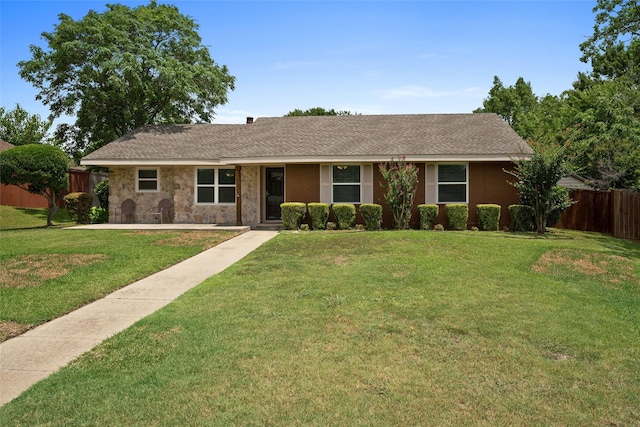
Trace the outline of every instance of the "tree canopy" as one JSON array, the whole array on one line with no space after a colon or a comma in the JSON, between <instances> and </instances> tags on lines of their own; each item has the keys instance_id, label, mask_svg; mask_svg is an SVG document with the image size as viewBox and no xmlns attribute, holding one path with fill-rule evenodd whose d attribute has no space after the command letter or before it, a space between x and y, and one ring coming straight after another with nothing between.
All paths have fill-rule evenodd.
<instances>
[{"instance_id":1,"label":"tree canopy","mask_svg":"<svg viewBox=\"0 0 640 427\"><path fill-rule=\"evenodd\" d=\"M69 151L93 150L138 127L149 124L168 123L211 122L214 108L227 102L227 93L234 88L235 79L226 67L216 64L198 34L198 24L191 18L181 14L176 6L152 2L132 9L120 4L109 4L106 11L101 13L91 10L82 19L76 20L65 14L59 14L59 22L52 32L41 33L48 47L30 46L32 58L18 63L21 77L39 89L37 98L50 108L52 119L68 114L77 117L74 124L64 126L56 132L59 142Z\"/></svg>"},{"instance_id":2,"label":"tree canopy","mask_svg":"<svg viewBox=\"0 0 640 427\"><path fill-rule=\"evenodd\" d=\"M7 111L4 107L0 107L0 139L10 143L16 146L31 144L37 144L45 142L49 128L51 127L52 121L43 121L39 115L31 115L17 103L14 109Z\"/></svg>"},{"instance_id":3,"label":"tree canopy","mask_svg":"<svg viewBox=\"0 0 640 427\"><path fill-rule=\"evenodd\" d=\"M536 96L521 76L514 86L505 87L497 76L482 107L473 112L496 112L527 141L564 147L564 152L576 172L582 174L600 189L619 188L640 189L640 8L636 0L599 0L595 8L596 18L593 35L579 46L583 53L582 61L591 63L593 70L589 73L579 73L572 87L558 96L548 94L543 97Z\"/></svg>"},{"instance_id":4,"label":"tree canopy","mask_svg":"<svg viewBox=\"0 0 640 427\"><path fill-rule=\"evenodd\" d=\"M0 152L0 183L7 185L15 185L32 193L40 195L47 199L49 206L49 213L46 225L51 226L53 217L57 208L57 199L60 192L67 189L69 185L68 170L68 158L64 151L55 146L40 144L29 144L16 147Z\"/></svg>"},{"instance_id":5,"label":"tree canopy","mask_svg":"<svg viewBox=\"0 0 640 427\"><path fill-rule=\"evenodd\" d=\"M333 109L328 110L322 107L314 107L303 111L299 109L292 110L285 115L285 117L290 116L339 116L354 115L358 115L358 113L353 113L349 111L337 111Z\"/></svg>"}]
</instances>

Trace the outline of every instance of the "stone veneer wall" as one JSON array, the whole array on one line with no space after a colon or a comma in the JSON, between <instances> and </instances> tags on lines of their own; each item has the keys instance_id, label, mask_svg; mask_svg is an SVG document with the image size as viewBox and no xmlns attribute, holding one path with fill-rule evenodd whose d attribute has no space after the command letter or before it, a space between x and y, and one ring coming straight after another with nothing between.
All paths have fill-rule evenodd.
<instances>
[{"instance_id":1,"label":"stone veneer wall","mask_svg":"<svg viewBox=\"0 0 640 427\"><path fill-rule=\"evenodd\" d=\"M146 217L145 213L157 209L158 202L165 198L172 200L174 208L174 223L203 223L236 224L236 205L195 205L195 167L191 166L159 167L160 192L136 192L136 167L118 168L110 168L110 191L109 202L112 207L119 206L123 200L128 198L134 200L136 207L134 222L152 222L155 217ZM244 166L242 170L242 221L244 225L260 223L259 197L260 193L259 185L260 166ZM114 211L110 208L110 222L115 222Z\"/></svg>"}]
</instances>

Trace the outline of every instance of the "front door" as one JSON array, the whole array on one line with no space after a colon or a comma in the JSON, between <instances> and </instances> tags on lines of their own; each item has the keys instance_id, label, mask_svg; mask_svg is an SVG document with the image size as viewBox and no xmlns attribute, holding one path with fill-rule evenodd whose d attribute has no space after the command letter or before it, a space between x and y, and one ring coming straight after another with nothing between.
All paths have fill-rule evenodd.
<instances>
[{"instance_id":1,"label":"front door","mask_svg":"<svg viewBox=\"0 0 640 427\"><path fill-rule=\"evenodd\" d=\"M284 167L277 167L275 168L265 168L266 176L265 182L266 184L265 190L266 202L266 220L281 220L281 213L280 204L284 202Z\"/></svg>"}]
</instances>

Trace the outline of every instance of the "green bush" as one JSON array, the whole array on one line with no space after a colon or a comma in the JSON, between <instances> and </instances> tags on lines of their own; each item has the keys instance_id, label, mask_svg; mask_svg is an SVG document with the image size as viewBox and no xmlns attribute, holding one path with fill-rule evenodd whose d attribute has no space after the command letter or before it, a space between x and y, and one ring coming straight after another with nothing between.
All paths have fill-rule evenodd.
<instances>
[{"instance_id":1,"label":"green bush","mask_svg":"<svg viewBox=\"0 0 640 427\"><path fill-rule=\"evenodd\" d=\"M93 191L98 198L99 204L101 208L108 211L109 205L109 181L105 180L100 182L96 184Z\"/></svg>"},{"instance_id":2,"label":"green bush","mask_svg":"<svg viewBox=\"0 0 640 427\"><path fill-rule=\"evenodd\" d=\"M449 229L456 230L466 230L467 226L468 214L468 204L448 204L444 206L449 220Z\"/></svg>"},{"instance_id":3,"label":"green bush","mask_svg":"<svg viewBox=\"0 0 640 427\"><path fill-rule=\"evenodd\" d=\"M91 207L89 215L91 222L95 224L100 223L107 223L109 219L109 217L108 210L100 207L94 207Z\"/></svg>"},{"instance_id":4,"label":"green bush","mask_svg":"<svg viewBox=\"0 0 640 427\"><path fill-rule=\"evenodd\" d=\"M329 208L329 204L323 203L308 203L307 207L309 214L311 218L311 225L314 230L325 230L326 226L328 220L330 207Z\"/></svg>"},{"instance_id":5,"label":"green bush","mask_svg":"<svg viewBox=\"0 0 640 427\"><path fill-rule=\"evenodd\" d=\"M373 231L381 229L382 215L383 210L381 205L377 204L360 204L360 210L364 220L366 229Z\"/></svg>"},{"instance_id":6,"label":"green bush","mask_svg":"<svg viewBox=\"0 0 640 427\"><path fill-rule=\"evenodd\" d=\"M355 221L356 215L356 210L355 205L351 204L334 204L332 207L337 224L338 229L344 230L345 229L350 229L353 225Z\"/></svg>"},{"instance_id":7,"label":"green bush","mask_svg":"<svg viewBox=\"0 0 640 427\"><path fill-rule=\"evenodd\" d=\"M513 231L528 232L533 230L534 226L534 210L532 207L525 205L510 205L508 208L509 214L511 219L510 228Z\"/></svg>"},{"instance_id":8,"label":"green bush","mask_svg":"<svg viewBox=\"0 0 640 427\"><path fill-rule=\"evenodd\" d=\"M90 212L93 202L93 197L87 193L79 192L73 192L75 193L70 193L64 197L66 208L71 218L75 220L79 224L89 224L91 221L90 216Z\"/></svg>"},{"instance_id":9,"label":"green bush","mask_svg":"<svg viewBox=\"0 0 640 427\"><path fill-rule=\"evenodd\" d=\"M432 230L433 222L438 215L439 211L438 205L434 204L422 204L418 206L420 217L420 230Z\"/></svg>"},{"instance_id":10,"label":"green bush","mask_svg":"<svg viewBox=\"0 0 640 427\"><path fill-rule=\"evenodd\" d=\"M477 204L477 209L478 221L479 229L485 231L499 231L499 222L500 216L501 206L496 204Z\"/></svg>"},{"instance_id":11,"label":"green bush","mask_svg":"<svg viewBox=\"0 0 640 427\"><path fill-rule=\"evenodd\" d=\"M303 219L306 213L306 207L305 203L295 202L290 202L286 203L281 203L281 216L284 228L288 230L297 230L300 226Z\"/></svg>"}]
</instances>

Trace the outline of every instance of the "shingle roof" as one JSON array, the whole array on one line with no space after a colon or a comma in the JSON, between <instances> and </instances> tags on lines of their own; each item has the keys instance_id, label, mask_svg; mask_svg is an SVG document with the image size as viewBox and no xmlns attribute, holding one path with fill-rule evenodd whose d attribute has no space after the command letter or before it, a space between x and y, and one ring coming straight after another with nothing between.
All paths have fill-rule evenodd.
<instances>
[{"instance_id":1,"label":"shingle roof","mask_svg":"<svg viewBox=\"0 0 640 427\"><path fill-rule=\"evenodd\" d=\"M261 118L248 125L192 124L182 125L157 125L143 127L123 136L83 158L83 164L93 164L149 162L203 162L298 161L313 159L361 158L386 160L394 156L405 155L412 160L428 160L449 156L466 157L511 157L531 153L529 146L502 120L496 114L431 114L427 115L312 116Z\"/></svg>"}]
</instances>

